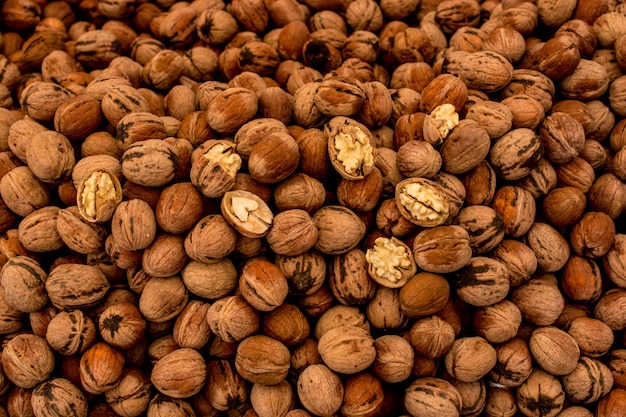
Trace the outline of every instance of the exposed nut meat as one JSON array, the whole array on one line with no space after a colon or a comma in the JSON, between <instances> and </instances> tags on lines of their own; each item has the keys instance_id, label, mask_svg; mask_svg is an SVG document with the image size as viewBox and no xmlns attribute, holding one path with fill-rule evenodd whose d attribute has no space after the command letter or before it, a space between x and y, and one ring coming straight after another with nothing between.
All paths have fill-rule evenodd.
<instances>
[{"instance_id":1,"label":"exposed nut meat","mask_svg":"<svg viewBox=\"0 0 626 417\"><path fill-rule=\"evenodd\" d=\"M442 224L449 218L449 203L444 193L437 184L429 180L421 178L410 178L399 183L396 189L396 201L403 216L413 223L422 226L431 227Z\"/></svg>"},{"instance_id":2,"label":"exposed nut meat","mask_svg":"<svg viewBox=\"0 0 626 417\"><path fill-rule=\"evenodd\" d=\"M359 175L371 170L374 164L373 153L372 147L367 136L356 126L351 133L343 132L336 135L333 139L335 148L338 150L337 158L342 164L347 173L354 175Z\"/></svg>"},{"instance_id":3,"label":"exposed nut meat","mask_svg":"<svg viewBox=\"0 0 626 417\"><path fill-rule=\"evenodd\" d=\"M250 192L241 190L226 192L221 203L222 212L227 221L244 236L255 238L264 236L268 231L273 221L273 214L265 202L258 196Z\"/></svg>"},{"instance_id":4,"label":"exposed nut meat","mask_svg":"<svg viewBox=\"0 0 626 417\"><path fill-rule=\"evenodd\" d=\"M429 117L433 118L438 131L442 138L446 138L448 134L453 128L459 124L459 115L456 111L454 105L447 103L436 107L431 113Z\"/></svg>"},{"instance_id":5,"label":"exposed nut meat","mask_svg":"<svg viewBox=\"0 0 626 417\"><path fill-rule=\"evenodd\" d=\"M375 155L375 145L372 134L364 125L346 117L340 116L332 118L326 125L324 130L328 138L328 149L332 164L340 175L349 180L361 179L370 173L374 167Z\"/></svg>"},{"instance_id":6,"label":"exposed nut meat","mask_svg":"<svg viewBox=\"0 0 626 417\"><path fill-rule=\"evenodd\" d=\"M394 237L390 238L380 237L375 240L373 247L367 250L365 256L368 263L370 276L383 285L391 287L401 286L404 283L417 271L412 256L410 249L402 242Z\"/></svg>"},{"instance_id":7,"label":"exposed nut meat","mask_svg":"<svg viewBox=\"0 0 626 417\"><path fill-rule=\"evenodd\" d=\"M95 171L87 176L79 187L79 191L78 206L80 214L88 221L95 222L106 221L112 216L114 209L122 200L121 187L119 181L115 176L107 172L101 171Z\"/></svg>"},{"instance_id":8,"label":"exposed nut meat","mask_svg":"<svg viewBox=\"0 0 626 417\"><path fill-rule=\"evenodd\" d=\"M234 152L234 148L225 146L224 144L217 144L211 148L202 156L211 162L218 164L225 171L230 175L234 177L240 168L242 160L240 156Z\"/></svg>"}]
</instances>

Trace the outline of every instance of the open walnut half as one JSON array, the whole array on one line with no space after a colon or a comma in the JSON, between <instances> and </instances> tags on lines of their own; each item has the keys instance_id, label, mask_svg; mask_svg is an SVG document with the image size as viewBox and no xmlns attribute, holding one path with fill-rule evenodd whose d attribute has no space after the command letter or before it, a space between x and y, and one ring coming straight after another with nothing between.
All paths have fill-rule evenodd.
<instances>
[{"instance_id":1,"label":"open walnut half","mask_svg":"<svg viewBox=\"0 0 626 417\"><path fill-rule=\"evenodd\" d=\"M236 175L240 168L242 162L241 158L235 151L235 146L233 142L229 140L223 139L221 140L208 140L195 150L192 156L192 164L190 174L192 184L198 188L203 195L210 198L214 198L221 197L225 192L230 190L234 185Z\"/></svg>"},{"instance_id":2,"label":"open walnut half","mask_svg":"<svg viewBox=\"0 0 626 417\"><path fill-rule=\"evenodd\" d=\"M79 212L84 219L90 222L104 222L110 220L116 208L122 200L122 187L117 177L109 172L103 171L94 171L80 181L77 191L77 204Z\"/></svg>"},{"instance_id":3,"label":"open walnut half","mask_svg":"<svg viewBox=\"0 0 626 417\"><path fill-rule=\"evenodd\" d=\"M360 123L347 117L337 116L330 120L324 127L324 131L328 138L328 150L332 165L342 177L348 180L355 180L362 179L372 171L374 167L375 153L375 144L373 136L367 127Z\"/></svg>"},{"instance_id":4,"label":"open walnut half","mask_svg":"<svg viewBox=\"0 0 626 417\"><path fill-rule=\"evenodd\" d=\"M221 210L224 217L232 227L244 236L252 238L259 238L267 234L273 221L273 213L264 201L260 197L253 193L242 190L229 191L224 194L221 204Z\"/></svg>"},{"instance_id":5,"label":"open walnut half","mask_svg":"<svg viewBox=\"0 0 626 417\"><path fill-rule=\"evenodd\" d=\"M444 191L438 184L430 180L423 178L408 178L397 184L396 188L395 197L398 208L401 214L412 223L424 227L433 227L445 223L449 216L449 202Z\"/></svg>"},{"instance_id":6,"label":"open walnut half","mask_svg":"<svg viewBox=\"0 0 626 417\"><path fill-rule=\"evenodd\" d=\"M405 243L394 237L388 238L380 237L376 239L372 248L368 249L365 256L368 264L368 271L370 276L379 284L389 288L397 288L401 287L415 274L417 270L411 250Z\"/></svg>"}]
</instances>

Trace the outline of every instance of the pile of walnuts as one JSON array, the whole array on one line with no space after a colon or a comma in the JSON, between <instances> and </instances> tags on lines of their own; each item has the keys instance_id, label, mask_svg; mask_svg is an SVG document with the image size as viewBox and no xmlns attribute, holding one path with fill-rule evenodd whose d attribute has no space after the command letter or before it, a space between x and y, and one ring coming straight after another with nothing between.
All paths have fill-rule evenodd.
<instances>
[{"instance_id":1,"label":"pile of walnuts","mask_svg":"<svg viewBox=\"0 0 626 417\"><path fill-rule=\"evenodd\" d=\"M236 417L459 417L624 417L626 406L626 2L606 0L4 0L0 14L0 416L23 417Z\"/></svg>"}]
</instances>

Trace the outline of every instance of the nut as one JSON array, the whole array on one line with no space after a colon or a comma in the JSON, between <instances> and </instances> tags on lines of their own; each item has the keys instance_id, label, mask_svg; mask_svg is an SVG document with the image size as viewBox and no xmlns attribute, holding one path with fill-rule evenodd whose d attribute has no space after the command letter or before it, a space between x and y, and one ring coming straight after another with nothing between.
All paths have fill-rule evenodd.
<instances>
[{"instance_id":1,"label":"nut","mask_svg":"<svg viewBox=\"0 0 626 417\"><path fill-rule=\"evenodd\" d=\"M333 166L340 175L347 180L362 179L371 172L374 167L375 153L375 143L371 132L362 124L346 117L338 116L330 120L324 127L324 132L328 138L328 152Z\"/></svg>"},{"instance_id":2,"label":"nut","mask_svg":"<svg viewBox=\"0 0 626 417\"><path fill-rule=\"evenodd\" d=\"M433 227L442 224L448 219L449 213L449 202L444 192L438 184L430 180L422 178L410 178L397 183L395 196L397 205L402 215L413 224L426 227Z\"/></svg>"},{"instance_id":3,"label":"nut","mask_svg":"<svg viewBox=\"0 0 626 417\"><path fill-rule=\"evenodd\" d=\"M391 288L398 288L405 284L417 271L413 255L408 246L398 239L394 237L388 238L380 237L375 240L373 247L367 250L365 256L368 263L368 273L375 281L384 286Z\"/></svg>"},{"instance_id":4,"label":"nut","mask_svg":"<svg viewBox=\"0 0 626 417\"><path fill-rule=\"evenodd\" d=\"M112 217L117 206L122 200L122 192L121 185L116 176L106 171L94 171L81 180L77 188L77 193L78 197L77 204L80 213L86 221L95 222L103 222L107 221Z\"/></svg>"},{"instance_id":5,"label":"nut","mask_svg":"<svg viewBox=\"0 0 626 417\"><path fill-rule=\"evenodd\" d=\"M224 194L221 204L221 210L224 217L238 232L245 236L253 238L259 238L267 234L272 224L273 218L273 214L265 202L259 196L247 191L238 190L236 191L229 191Z\"/></svg>"}]
</instances>

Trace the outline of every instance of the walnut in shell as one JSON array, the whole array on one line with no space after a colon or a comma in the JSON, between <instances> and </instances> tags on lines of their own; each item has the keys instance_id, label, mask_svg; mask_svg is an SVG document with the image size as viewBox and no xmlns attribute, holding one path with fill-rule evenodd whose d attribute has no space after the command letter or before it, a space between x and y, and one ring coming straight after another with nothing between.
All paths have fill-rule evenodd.
<instances>
[{"instance_id":1,"label":"walnut in shell","mask_svg":"<svg viewBox=\"0 0 626 417\"><path fill-rule=\"evenodd\" d=\"M94 222L104 222L109 220L113 215L115 209L122 199L122 190L121 185L117 177L111 173L106 171L93 171L81 180L77 188L77 205L80 213L87 221Z\"/></svg>"},{"instance_id":2,"label":"walnut in shell","mask_svg":"<svg viewBox=\"0 0 626 417\"><path fill-rule=\"evenodd\" d=\"M205 382L207 373L207 367L203 356L196 350L188 348L180 348L164 356L155 364L151 374L151 380L156 389L160 392L174 398L188 398L198 393L202 388Z\"/></svg>"}]
</instances>

